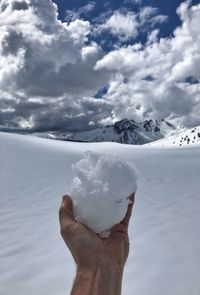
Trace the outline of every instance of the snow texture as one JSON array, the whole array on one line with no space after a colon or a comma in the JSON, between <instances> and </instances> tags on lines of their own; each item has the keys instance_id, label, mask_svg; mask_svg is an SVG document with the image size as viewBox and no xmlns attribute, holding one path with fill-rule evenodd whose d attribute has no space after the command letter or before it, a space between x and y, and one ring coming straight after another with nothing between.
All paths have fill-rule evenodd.
<instances>
[{"instance_id":1,"label":"snow texture","mask_svg":"<svg viewBox=\"0 0 200 295\"><path fill-rule=\"evenodd\" d=\"M126 160L134 161L138 171L138 189L129 228L130 253L126 263L123 279L122 295L131 295L135 294L148 295L199 295L200 285L200 257L199 253L200 245L200 233L199 229L200 219L200 199L199 195L200 187L199 177L200 173L200 145L188 145L174 148L124 145L113 143L79 143L60 141L56 141L29 136L0 133L0 295L45 295L57 295L70 294L76 271L73 258L60 236L58 213L62 198L74 177L71 170L71 165L81 159L85 151L89 150L116 156Z\"/></svg>"},{"instance_id":2,"label":"snow texture","mask_svg":"<svg viewBox=\"0 0 200 295\"><path fill-rule=\"evenodd\" d=\"M96 233L103 233L102 237L106 237L105 232L115 225L122 221L126 214L131 194L136 192L137 186L137 181L136 170L133 161L122 160L119 157L87 151L84 155L82 159L74 165L72 165L72 170L76 176L73 180L70 192L73 201L75 216L78 221L88 227Z\"/></svg>"}]
</instances>

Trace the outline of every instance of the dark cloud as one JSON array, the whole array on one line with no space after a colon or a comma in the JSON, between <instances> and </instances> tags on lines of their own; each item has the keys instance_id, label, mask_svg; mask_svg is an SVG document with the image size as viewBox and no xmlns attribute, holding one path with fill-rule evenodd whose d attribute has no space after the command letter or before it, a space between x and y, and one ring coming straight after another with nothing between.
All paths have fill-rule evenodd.
<instances>
[{"instance_id":1,"label":"dark cloud","mask_svg":"<svg viewBox=\"0 0 200 295\"><path fill-rule=\"evenodd\" d=\"M28 3L27 5L26 1L13 1L12 4L12 9L15 10L27 10L28 8Z\"/></svg>"}]
</instances>

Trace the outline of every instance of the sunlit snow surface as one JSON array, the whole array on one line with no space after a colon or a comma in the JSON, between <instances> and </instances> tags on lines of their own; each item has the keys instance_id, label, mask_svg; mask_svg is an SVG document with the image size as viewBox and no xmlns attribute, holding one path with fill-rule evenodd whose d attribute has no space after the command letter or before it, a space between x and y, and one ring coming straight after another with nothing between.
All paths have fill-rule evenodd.
<instances>
[{"instance_id":1,"label":"sunlit snow surface","mask_svg":"<svg viewBox=\"0 0 200 295\"><path fill-rule=\"evenodd\" d=\"M72 165L72 170L75 176L71 185L70 194L73 201L75 217L81 223L85 225L96 233L102 233L107 232L116 224L120 223L125 217L130 201L130 196L136 192L137 184L136 185L137 180L136 171L133 161L127 161L123 160L118 157L111 155L87 151L84 154L82 159L76 163Z\"/></svg>"},{"instance_id":2,"label":"sunlit snow surface","mask_svg":"<svg viewBox=\"0 0 200 295\"><path fill-rule=\"evenodd\" d=\"M199 210L200 206L200 146L181 148L136 147L111 143L87 144L61 142L24 136L0 133L0 295L45 295L60 295L69 294L75 271L74 262L60 237L57 211L60 205L62 194L67 191L72 180L71 165L80 159L84 151L90 150L119 156L123 159L129 159L134 161L138 170L139 179L137 196L129 231L131 247L123 282L123 295L131 295L135 294L146 295L199 295L200 285L199 275L200 271L200 232L199 228L200 220Z\"/></svg>"}]
</instances>

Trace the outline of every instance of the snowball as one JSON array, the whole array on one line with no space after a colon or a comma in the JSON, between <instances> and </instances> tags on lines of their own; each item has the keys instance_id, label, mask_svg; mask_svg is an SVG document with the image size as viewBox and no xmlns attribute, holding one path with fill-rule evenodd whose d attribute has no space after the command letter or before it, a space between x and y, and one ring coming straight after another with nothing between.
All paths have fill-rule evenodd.
<instances>
[{"instance_id":1,"label":"snowball","mask_svg":"<svg viewBox=\"0 0 200 295\"><path fill-rule=\"evenodd\" d=\"M137 185L136 180L136 170L133 162L127 161L113 156L91 152L86 152L81 160L74 165L72 165L72 169L76 177L73 180L70 190L70 195L73 201L74 213L77 221L87 226L95 233L102 233L107 231L115 225L122 221L126 214L129 202L130 202L129 198L133 192L136 192Z\"/></svg>"}]
</instances>

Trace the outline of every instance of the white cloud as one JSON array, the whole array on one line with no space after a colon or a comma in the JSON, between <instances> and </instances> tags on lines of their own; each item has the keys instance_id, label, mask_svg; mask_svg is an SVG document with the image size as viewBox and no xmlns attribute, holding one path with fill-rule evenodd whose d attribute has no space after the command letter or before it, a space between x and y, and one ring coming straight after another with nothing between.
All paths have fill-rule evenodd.
<instances>
[{"instance_id":1,"label":"white cloud","mask_svg":"<svg viewBox=\"0 0 200 295\"><path fill-rule=\"evenodd\" d=\"M157 8L149 6L144 6L146 7L142 7L139 13L139 17L141 22L144 23L149 19L156 14L157 14L158 10Z\"/></svg>"},{"instance_id":2,"label":"white cloud","mask_svg":"<svg viewBox=\"0 0 200 295\"><path fill-rule=\"evenodd\" d=\"M55 125L67 127L71 114L76 118L85 108L85 122L93 120L92 115L88 119L86 104L86 100L81 100L82 97L87 96L89 97L95 94L99 88L107 82L109 76L103 71L95 71L93 68L96 62L102 55L102 49L94 42L88 43L88 35L90 32L91 26L88 21L77 19L69 23L63 23L57 19L57 7L52 1L48 0L39 1L35 0L1 0L0 5L0 85L1 90L0 107L4 110L4 114L0 113L0 125L13 126L19 128L31 126L49 127ZM15 111L6 113L5 110L9 109L8 100L11 104ZM90 102L91 109L100 104L94 99L95 103ZM36 98L40 98L40 103L32 100ZM12 102L6 98L12 96ZM107 107L105 101L105 111Z\"/></svg>"},{"instance_id":3,"label":"white cloud","mask_svg":"<svg viewBox=\"0 0 200 295\"><path fill-rule=\"evenodd\" d=\"M110 32L114 35L116 35L121 39L125 41L131 38L135 38L137 36L138 32L138 25L136 14L132 12L122 13L119 11L115 11L113 15L109 17L105 23L102 27L103 30L110 30Z\"/></svg>"},{"instance_id":4,"label":"white cloud","mask_svg":"<svg viewBox=\"0 0 200 295\"><path fill-rule=\"evenodd\" d=\"M114 119L120 119L127 117L139 120L145 118L171 118L182 124L191 125L200 124L200 37L198 29L200 24L200 5L189 6L189 2L183 2L177 10L183 24L175 30L171 38L159 38L159 29L155 27L155 22L164 22L164 17L158 15L158 11L152 8L140 8L139 13L117 11L105 19L104 24L99 24L123 40L136 37L141 28L138 24L150 25L151 29L148 35L146 44L121 45L119 49L105 54L100 46L89 38L93 32L94 28L90 22L78 18L68 23L64 23L58 20L57 6L50 0L1 0L0 5L0 126L11 128L42 130L75 129L93 128L94 124L110 122ZM100 100L92 98L98 90L103 88L108 89ZM196 83L191 85L188 80L192 80Z\"/></svg>"},{"instance_id":5,"label":"white cloud","mask_svg":"<svg viewBox=\"0 0 200 295\"><path fill-rule=\"evenodd\" d=\"M68 32L69 32L70 36L76 43L80 43L84 44L88 39L87 37L89 34L91 30L91 26L89 22L88 21L84 21L80 19L76 19L68 24L65 24L65 27Z\"/></svg>"},{"instance_id":6,"label":"white cloud","mask_svg":"<svg viewBox=\"0 0 200 295\"><path fill-rule=\"evenodd\" d=\"M98 43L93 42L88 46L86 46L82 48L82 57L83 61L87 61L92 59L94 62L95 64L95 62L99 57L99 53L101 52L101 48L96 44Z\"/></svg>"},{"instance_id":7,"label":"white cloud","mask_svg":"<svg viewBox=\"0 0 200 295\"><path fill-rule=\"evenodd\" d=\"M187 83L187 78L192 76L195 81L200 81L200 38L197 31L200 24L200 5L190 7L188 2L183 2L179 8L178 12L183 23L180 27L175 30L173 37L167 38L157 39L157 31L153 31L149 37L147 44L141 48L141 44L124 47L109 53L101 60L97 62L95 69L105 69L113 74L113 80L106 95L106 99L112 102L114 106L113 111L114 118L119 119L126 117L141 119L144 117L163 118L174 118L180 123L188 125L196 124L199 115L200 103L199 82L196 86ZM200 125L200 116L198 122ZM146 13L145 15L151 15Z\"/></svg>"},{"instance_id":8,"label":"white cloud","mask_svg":"<svg viewBox=\"0 0 200 295\"><path fill-rule=\"evenodd\" d=\"M157 24L162 23L167 21L168 17L168 16L160 14L159 15L159 10L157 8L149 6L145 6L141 8L139 12L139 22L141 25L150 24L154 26Z\"/></svg>"},{"instance_id":9,"label":"white cloud","mask_svg":"<svg viewBox=\"0 0 200 295\"><path fill-rule=\"evenodd\" d=\"M90 2L84 6L79 9L79 10L81 13L82 15L82 13L87 14L89 12L93 11L95 7L95 3L96 2L92 1Z\"/></svg>"},{"instance_id":10,"label":"white cloud","mask_svg":"<svg viewBox=\"0 0 200 295\"><path fill-rule=\"evenodd\" d=\"M152 17L152 19L150 21L153 26L157 25L155 24L160 24L164 23L168 20L168 16L164 15L159 15Z\"/></svg>"},{"instance_id":11,"label":"white cloud","mask_svg":"<svg viewBox=\"0 0 200 295\"><path fill-rule=\"evenodd\" d=\"M158 36L160 32L160 30L159 29L155 29L149 33L147 39L147 44L150 44L158 42Z\"/></svg>"},{"instance_id":12,"label":"white cloud","mask_svg":"<svg viewBox=\"0 0 200 295\"><path fill-rule=\"evenodd\" d=\"M66 9L66 13L65 20L67 21L71 21L81 17L86 16L92 11L95 9L95 3L96 2L92 1L83 6L78 8L79 9L67 10Z\"/></svg>"},{"instance_id":13,"label":"white cloud","mask_svg":"<svg viewBox=\"0 0 200 295\"><path fill-rule=\"evenodd\" d=\"M63 23L57 19L57 8L55 4L49 0L45 0L41 2L34 0L21 0L21 2L14 0L3 0L0 5L1 10L0 19L1 28L0 29L0 48L1 60L0 83L1 87L8 91L12 88L16 91L22 91L29 96L34 95L59 96L66 92L73 92L77 94L81 93L81 95L92 94L101 86L101 80L105 81L102 75L94 72L93 67L95 60L89 60L87 66L82 57L82 50L91 44L86 44L91 27L88 21L77 19L69 23ZM16 3L24 4L25 9L16 9ZM96 61L101 54L100 47L97 47ZM8 64L7 68L4 64ZM90 86L93 82L93 87Z\"/></svg>"},{"instance_id":14,"label":"white cloud","mask_svg":"<svg viewBox=\"0 0 200 295\"><path fill-rule=\"evenodd\" d=\"M142 31L147 31L158 24L165 22L168 18L167 16L159 14L159 10L157 8L148 6L144 6L139 9L139 12L128 11L123 9L114 11L111 15L107 16L106 13L101 16L101 22L103 19L103 23L97 25L94 31L98 34L102 34L102 32L106 31L110 32L113 36L117 37L121 42L133 41Z\"/></svg>"}]
</instances>

